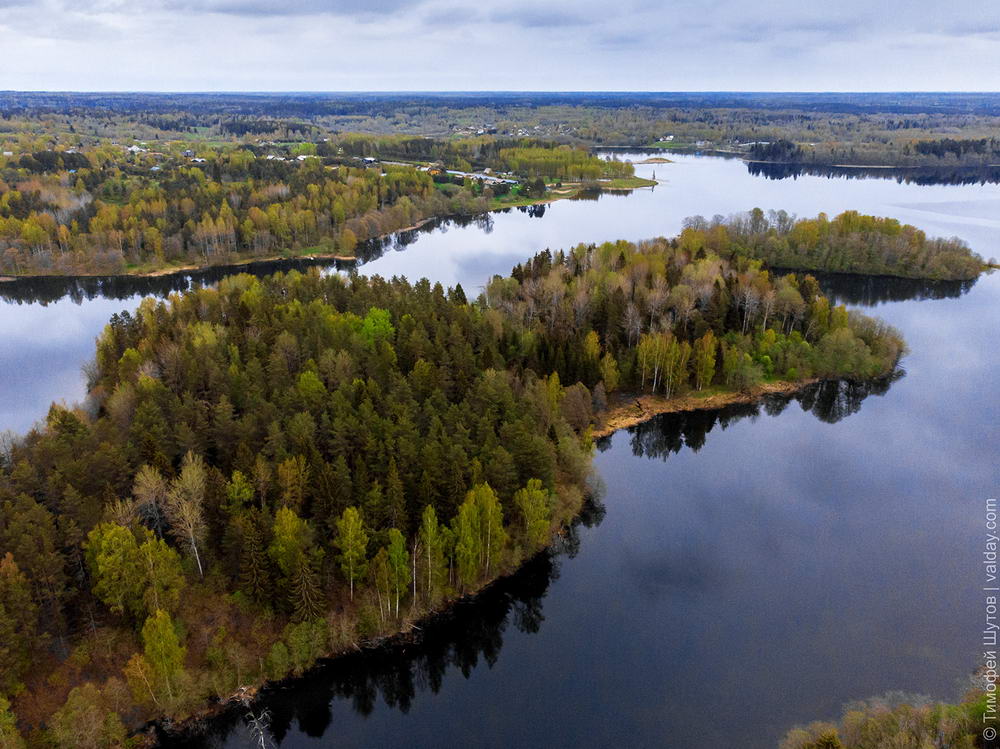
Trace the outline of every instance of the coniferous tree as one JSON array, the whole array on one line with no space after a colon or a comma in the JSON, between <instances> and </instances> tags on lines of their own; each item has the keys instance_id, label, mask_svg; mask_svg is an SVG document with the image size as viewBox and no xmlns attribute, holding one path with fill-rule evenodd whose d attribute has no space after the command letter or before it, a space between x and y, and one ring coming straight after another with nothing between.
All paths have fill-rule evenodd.
<instances>
[{"instance_id":1,"label":"coniferous tree","mask_svg":"<svg viewBox=\"0 0 1000 749\"><path fill-rule=\"evenodd\" d=\"M318 549L314 549L311 553L301 553L297 555L291 578L290 596L294 619L300 622L312 620L320 616L323 610L323 597L318 574L316 569L321 555Z\"/></svg>"},{"instance_id":2,"label":"coniferous tree","mask_svg":"<svg viewBox=\"0 0 1000 749\"><path fill-rule=\"evenodd\" d=\"M266 551L261 523L262 519L258 513L249 513L241 517L242 541L239 584L242 592L254 600L260 602L265 602L270 588L270 582Z\"/></svg>"},{"instance_id":3,"label":"coniferous tree","mask_svg":"<svg viewBox=\"0 0 1000 749\"><path fill-rule=\"evenodd\" d=\"M407 527L406 506L403 485L398 470L395 458L390 458L387 477L384 501L386 510L385 522L392 527L398 528L404 531Z\"/></svg>"},{"instance_id":4,"label":"coniferous tree","mask_svg":"<svg viewBox=\"0 0 1000 749\"><path fill-rule=\"evenodd\" d=\"M31 664L32 654L42 638L38 638L38 610L32 598L28 580L19 569L12 555L8 552L0 561L0 696L13 693L21 682Z\"/></svg>"}]
</instances>

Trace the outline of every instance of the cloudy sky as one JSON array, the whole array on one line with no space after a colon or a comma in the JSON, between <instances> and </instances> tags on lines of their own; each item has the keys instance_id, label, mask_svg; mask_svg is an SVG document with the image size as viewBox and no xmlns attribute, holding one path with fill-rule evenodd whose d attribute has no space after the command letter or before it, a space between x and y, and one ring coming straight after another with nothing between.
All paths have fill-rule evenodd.
<instances>
[{"instance_id":1,"label":"cloudy sky","mask_svg":"<svg viewBox=\"0 0 1000 749\"><path fill-rule=\"evenodd\" d=\"M840 90L1000 90L1000 0L760 0L489 0L28 0L0 0L0 89L209 91L214 90Z\"/></svg>"}]
</instances>

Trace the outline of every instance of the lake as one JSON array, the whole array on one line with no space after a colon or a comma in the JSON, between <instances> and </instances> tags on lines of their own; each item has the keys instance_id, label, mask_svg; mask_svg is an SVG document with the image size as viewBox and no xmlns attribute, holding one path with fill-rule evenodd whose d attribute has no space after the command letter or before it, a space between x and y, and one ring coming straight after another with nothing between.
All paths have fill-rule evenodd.
<instances>
[{"instance_id":1,"label":"lake","mask_svg":"<svg viewBox=\"0 0 1000 749\"><path fill-rule=\"evenodd\" d=\"M836 717L845 702L899 689L954 700L978 664L981 623L980 560L985 499L996 494L995 352L1000 349L1000 279L995 274L965 285L835 277L822 280L834 296L881 316L901 329L911 349L894 381L863 388L834 382L788 398L716 413L666 416L601 441L594 464L605 489L559 548L427 628L419 643L349 656L266 693L260 703L281 746L560 746L773 747L793 724ZM544 247L675 234L685 217L779 207L802 216L852 209L899 218L933 234L962 237L985 257L1000 255L1000 186L990 184L929 185L877 179L752 174L741 161L678 155L674 163L638 166L637 174L662 180L654 189L499 214L461 226L450 222L374 249L360 271L462 284L468 293ZM69 283L50 281L0 287L0 429L27 430L53 400L82 398L81 366L92 354L93 340L112 312L135 307L142 293L164 293L189 281L175 280ZM248 737L241 710L214 721L208 734L182 744L244 746Z\"/></svg>"}]
</instances>

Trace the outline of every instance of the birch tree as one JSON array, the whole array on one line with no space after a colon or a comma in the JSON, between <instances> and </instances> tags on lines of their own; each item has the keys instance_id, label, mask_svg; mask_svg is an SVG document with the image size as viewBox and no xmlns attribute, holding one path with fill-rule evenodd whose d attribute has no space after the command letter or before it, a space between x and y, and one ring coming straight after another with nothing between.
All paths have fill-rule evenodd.
<instances>
[{"instance_id":1,"label":"birch tree","mask_svg":"<svg viewBox=\"0 0 1000 749\"><path fill-rule=\"evenodd\" d=\"M204 574L199 547L206 530L204 515L204 503L206 487L206 469L202 458L189 451L184 458L181 471L171 484L167 497L166 510L172 532L177 539L188 544L197 564L199 573L203 578Z\"/></svg>"},{"instance_id":2,"label":"birch tree","mask_svg":"<svg viewBox=\"0 0 1000 749\"><path fill-rule=\"evenodd\" d=\"M351 601L354 596L354 580L364 576L367 568L367 551L368 537L363 527L361 517L356 507L351 506L345 509L340 519L336 522L338 534L334 544L340 549L339 561L343 572L349 582Z\"/></svg>"}]
</instances>

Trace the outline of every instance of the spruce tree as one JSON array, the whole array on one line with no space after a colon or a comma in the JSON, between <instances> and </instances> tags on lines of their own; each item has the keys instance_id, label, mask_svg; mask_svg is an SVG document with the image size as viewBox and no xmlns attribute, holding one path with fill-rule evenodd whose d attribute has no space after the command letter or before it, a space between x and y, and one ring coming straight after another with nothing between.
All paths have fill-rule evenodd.
<instances>
[{"instance_id":1,"label":"spruce tree","mask_svg":"<svg viewBox=\"0 0 1000 749\"><path fill-rule=\"evenodd\" d=\"M291 579L289 594L294 620L301 622L317 618L323 613L323 596L316 567L318 563L318 549L310 553L300 553L297 558Z\"/></svg>"}]
</instances>

